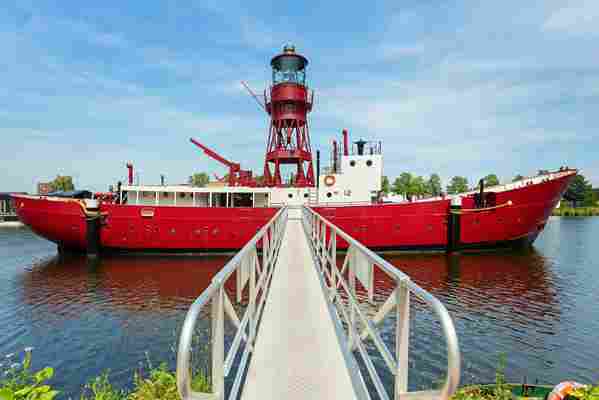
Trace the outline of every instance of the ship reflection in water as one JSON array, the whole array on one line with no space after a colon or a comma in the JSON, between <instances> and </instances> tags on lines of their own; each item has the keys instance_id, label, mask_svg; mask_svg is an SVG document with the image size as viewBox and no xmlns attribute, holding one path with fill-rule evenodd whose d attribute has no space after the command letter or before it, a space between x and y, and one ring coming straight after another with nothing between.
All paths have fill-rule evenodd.
<instances>
[{"instance_id":1,"label":"ship reflection in water","mask_svg":"<svg viewBox=\"0 0 599 400\"><path fill-rule=\"evenodd\" d=\"M231 256L195 257L106 257L90 263L85 257L62 257L50 256L56 250L24 229L21 237L12 236L7 260L0 270L0 294L4 300L0 306L0 355L16 351L26 346L35 346L34 361L36 367L51 365L58 370L54 383L66 389L66 396L77 397L83 383L107 369L111 369L111 379L120 387L130 387L133 371L146 361L146 351L154 361L165 360L173 367L178 333L189 305L203 290ZM599 363L595 356L599 350L599 290L595 287L599 277L599 249L593 246L593 238L599 235L599 220L571 222L564 219L552 221L532 252L447 256L442 254L398 255L384 254L385 258L442 301L451 313L458 332L463 364L462 383L493 381L500 353L507 355L507 379L553 383L568 379L589 382L599 379ZM414 388L429 387L442 379L445 361L445 346L435 319L418 301L412 301L413 317L410 353L410 386ZM375 302L380 306L391 290L387 277L377 273ZM383 327L382 336L393 349L394 335L390 323ZM226 289L234 299L235 282L232 278Z\"/></svg>"},{"instance_id":2,"label":"ship reflection in water","mask_svg":"<svg viewBox=\"0 0 599 400\"><path fill-rule=\"evenodd\" d=\"M24 276L25 302L32 305L43 304L51 311L66 315L78 312L80 307L85 308L90 304L107 311L120 310L131 312L144 312L160 314L178 314L186 311L195 298L209 285L212 279L230 258L229 256L185 257L134 257L128 256L88 259L83 256L68 255L63 257L58 256L33 268L30 274ZM226 288L232 297L235 289L234 279L229 279Z\"/></svg>"},{"instance_id":3,"label":"ship reflection in water","mask_svg":"<svg viewBox=\"0 0 599 400\"><path fill-rule=\"evenodd\" d=\"M519 381L526 377L530 380L553 382L561 378L550 374L544 369L552 365L553 334L559 327L561 308L556 293L555 280L548 268L547 259L535 251L522 254L488 254L448 256L417 255L383 256L391 263L405 272L417 283L443 302L454 319L462 353L462 383L471 382L492 381L499 362L500 355L504 354L507 361L507 375L513 380ZM442 379L446 361L444 341L439 331L440 327L432 313L422 304L415 300L412 306L412 336L413 344L410 356L411 365L425 372L418 378L417 386L429 387ZM387 277L382 273L375 275L379 296L374 300L380 304L390 292L388 281ZM571 371L581 372L574 367Z\"/></svg>"}]
</instances>

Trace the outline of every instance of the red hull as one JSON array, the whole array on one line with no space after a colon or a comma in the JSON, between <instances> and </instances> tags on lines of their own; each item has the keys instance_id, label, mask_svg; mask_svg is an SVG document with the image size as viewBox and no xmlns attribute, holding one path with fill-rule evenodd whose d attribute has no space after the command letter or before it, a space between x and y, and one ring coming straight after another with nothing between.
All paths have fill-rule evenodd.
<instances>
[{"instance_id":1,"label":"red hull","mask_svg":"<svg viewBox=\"0 0 599 400\"><path fill-rule=\"evenodd\" d=\"M448 245L448 227L450 200L433 201L374 206L328 207L316 207L315 210L368 247L373 249L422 250L439 250L446 249ZM575 174L573 173L556 179L507 191L496 193L496 204L504 204L511 200L512 205L487 211L464 213L460 216L460 232L458 249L494 248L532 244L545 225L549 217ZM462 209L475 209L474 195L463 198ZM337 247L346 247L346 243L342 242Z\"/></svg>"},{"instance_id":2,"label":"red hull","mask_svg":"<svg viewBox=\"0 0 599 400\"><path fill-rule=\"evenodd\" d=\"M240 249L275 213L276 208L218 208L101 204L101 211L107 215L100 231L101 246L105 249L128 251L207 251ZM316 211L370 248L387 249L444 250L448 245L449 199L412 203L357 206L316 207ZM532 243L545 226L547 220L575 173L514 189L496 193L496 205L511 202L510 206L460 215L459 241L456 249L491 248ZM41 236L56 243L63 248L85 251L87 245L85 215L76 201L48 199L43 197L15 195L17 212L21 220ZM474 195L463 198L462 209L474 209ZM142 210L152 210L152 217L142 216ZM340 242L337 247L342 248L347 244Z\"/></svg>"}]
</instances>

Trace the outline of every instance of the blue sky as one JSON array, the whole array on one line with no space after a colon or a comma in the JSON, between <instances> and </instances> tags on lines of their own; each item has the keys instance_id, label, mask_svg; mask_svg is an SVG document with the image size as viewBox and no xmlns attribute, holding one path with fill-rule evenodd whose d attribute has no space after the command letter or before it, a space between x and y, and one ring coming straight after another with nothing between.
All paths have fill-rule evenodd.
<instances>
[{"instance_id":1,"label":"blue sky","mask_svg":"<svg viewBox=\"0 0 599 400\"><path fill-rule=\"evenodd\" d=\"M133 161L144 183L158 182L162 172L170 183L184 182L191 173L201 171L224 173L223 168L199 152L187 139L193 135L226 156L261 173L268 120L238 82L245 79L260 93L270 80L269 59L290 41L310 60L307 79L317 94L310 124L313 146L328 155L331 138L347 127L353 136L383 141L386 174L393 177L404 171L425 175L438 171L446 181L453 175L466 175L472 182L490 172L505 180L518 173L528 175L539 169L553 169L566 165L578 167L595 185L599 185L599 2L595 0L563 1L471 1L309 2L247 2L203 1L183 2L111 1L94 2L66 1L4 1L0 14L0 191L35 191L35 183L52 179L57 174L73 175L77 186L101 190L126 176L125 161Z\"/></svg>"}]
</instances>

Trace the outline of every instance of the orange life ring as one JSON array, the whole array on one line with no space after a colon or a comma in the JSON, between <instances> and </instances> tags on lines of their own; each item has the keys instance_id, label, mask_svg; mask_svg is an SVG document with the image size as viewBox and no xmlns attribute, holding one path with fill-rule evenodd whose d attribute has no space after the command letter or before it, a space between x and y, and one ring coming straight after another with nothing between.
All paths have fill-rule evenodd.
<instances>
[{"instance_id":1,"label":"orange life ring","mask_svg":"<svg viewBox=\"0 0 599 400\"><path fill-rule=\"evenodd\" d=\"M584 387L585 385L572 381L564 381L555 386L552 390L547 397L547 400L562 400L576 389Z\"/></svg>"},{"instance_id":2,"label":"orange life ring","mask_svg":"<svg viewBox=\"0 0 599 400\"><path fill-rule=\"evenodd\" d=\"M324 181L325 185L330 186L334 185L336 180L334 176L332 175L327 175L324 179Z\"/></svg>"}]
</instances>

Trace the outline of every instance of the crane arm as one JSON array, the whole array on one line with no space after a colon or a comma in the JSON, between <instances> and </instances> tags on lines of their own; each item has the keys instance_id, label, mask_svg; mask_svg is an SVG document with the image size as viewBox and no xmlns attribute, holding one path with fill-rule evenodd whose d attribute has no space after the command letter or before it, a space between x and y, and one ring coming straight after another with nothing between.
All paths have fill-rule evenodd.
<instances>
[{"instance_id":1,"label":"crane arm","mask_svg":"<svg viewBox=\"0 0 599 400\"><path fill-rule=\"evenodd\" d=\"M230 168L234 169L238 169L240 168L240 164L231 162L209 148L192 138L190 138L190 141L204 151L205 154L224 165L225 165Z\"/></svg>"}]
</instances>

